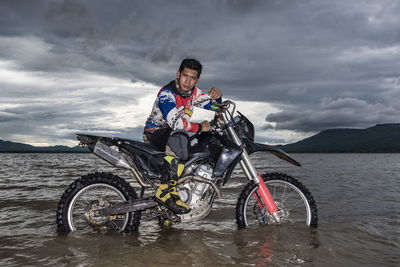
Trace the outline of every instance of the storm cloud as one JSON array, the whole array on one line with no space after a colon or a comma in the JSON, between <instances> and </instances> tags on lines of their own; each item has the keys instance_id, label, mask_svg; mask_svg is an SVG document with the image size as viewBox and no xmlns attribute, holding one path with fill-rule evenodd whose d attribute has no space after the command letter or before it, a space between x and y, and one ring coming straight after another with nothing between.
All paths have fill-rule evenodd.
<instances>
[{"instance_id":1,"label":"storm cloud","mask_svg":"<svg viewBox=\"0 0 400 267\"><path fill-rule=\"evenodd\" d=\"M342 127L368 127L378 123L397 122L400 114L400 16L400 3L396 1L291 1L287 0L247 1L232 0L218 1L100 1L96 0L76 1L42 1L2 0L0 7L0 139L41 144L55 144L73 139L73 133L85 131L140 139L140 133L158 88L172 80L181 60L186 57L195 57L203 63L204 68L199 87L206 91L213 85L223 90L224 97L247 104L241 106L242 113L250 115L255 123L259 140L270 143L291 142L324 129Z\"/></svg>"}]
</instances>

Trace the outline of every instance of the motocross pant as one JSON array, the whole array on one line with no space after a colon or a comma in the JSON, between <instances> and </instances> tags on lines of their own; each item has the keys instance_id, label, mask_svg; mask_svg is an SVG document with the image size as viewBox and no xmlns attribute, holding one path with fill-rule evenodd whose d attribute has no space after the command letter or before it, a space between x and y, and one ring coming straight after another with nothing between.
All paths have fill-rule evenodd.
<instances>
[{"instance_id":1,"label":"motocross pant","mask_svg":"<svg viewBox=\"0 0 400 267\"><path fill-rule=\"evenodd\" d=\"M161 183L167 183L171 180L177 180L182 173L184 165L183 162L187 160L189 155L190 145L189 137L187 133L183 131L173 131L167 128L168 129L163 129L157 130L153 132L144 132L143 136L144 142L149 144L153 146L162 151L165 151L166 156L165 159L165 163L163 169L163 174L161 179Z\"/></svg>"}]
</instances>

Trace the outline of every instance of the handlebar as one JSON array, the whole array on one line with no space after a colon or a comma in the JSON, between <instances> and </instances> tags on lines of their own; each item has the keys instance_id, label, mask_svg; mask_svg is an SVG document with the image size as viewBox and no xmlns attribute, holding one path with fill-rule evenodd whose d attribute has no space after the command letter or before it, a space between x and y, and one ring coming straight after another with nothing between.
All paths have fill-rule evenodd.
<instances>
[{"instance_id":1,"label":"handlebar","mask_svg":"<svg viewBox=\"0 0 400 267\"><path fill-rule=\"evenodd\" d=\"M226 100L220 103L214 100L212 102L212 109L216 112L224 113L227 112L232 118L232 116L234 113L236 108L236 104L232 101L230 100ZM233 107L232 111L229 111L230 106L234 106Z\"/></svg>"},{"instance_id":2,"label":"handlebar","mask_svg":"<svg viewBox=\"0 0 400 267\"><path fill-rule=\"evenodd\" d=\"M211 131L216 131L218 127L219 128L222 129L232 122L233 116L234 113L236 108L236 104L232 101L230 100L226 100L222 102L218 102L214 100L212 102L212 110L216 112L214 119L210 122L211 127ZM226 121L230 122L228 123L222 123L221 125L221 120L224 116ZM230 108L232 105L234 109L230 110Z\"/></svg>"},{"instance_id":3,"label":"handlebar","mask_svg":"<svg viewBox=\"0 0 400 267\"><path fill-rule=\"evenodd\" d=\"M228 109L231 104L233 104L235 106L234 102L230 100L226 100L222 102L217 102L216 100L212 100L212 109L216 111L217 110L221 108L222 109Z\"/></svg>"}]
</instances>

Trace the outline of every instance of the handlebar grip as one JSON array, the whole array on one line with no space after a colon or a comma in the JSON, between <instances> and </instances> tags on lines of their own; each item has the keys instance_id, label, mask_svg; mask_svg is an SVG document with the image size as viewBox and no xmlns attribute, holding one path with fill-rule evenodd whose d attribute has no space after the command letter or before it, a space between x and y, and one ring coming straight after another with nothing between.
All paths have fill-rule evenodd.
<instances>
[{"instance_id":1,"label":"handlebar grip","mask_svg":"<svg viewBox=\"0 0 400 267\"><path fill-rule=\"evenodd\" d=\"M216 111L221 108L219 107L221 106L219 106L214 103L212 103L211 108L212 110Z\"/></svg>"},{"instance_id":2,"label":"handlebar grip","mask_svg":"<svg viewBox=\"0 0 400 267\"><path fill-rule=\"evenodd\" d=\"M229 106L230 103L233 103L229 100L226 100L222 102L217 102L216 100L212 100L212 109L216 111L217 110L221 108L223 108Z\"/></svg>"}]
</instances>

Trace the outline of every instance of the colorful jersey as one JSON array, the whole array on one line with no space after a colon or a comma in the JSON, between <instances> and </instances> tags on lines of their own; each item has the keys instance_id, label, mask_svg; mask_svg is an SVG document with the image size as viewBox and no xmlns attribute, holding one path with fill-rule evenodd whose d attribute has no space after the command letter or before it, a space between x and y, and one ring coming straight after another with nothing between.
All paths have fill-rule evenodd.
<instances>
[{"instance_id":1,"label":"colorful jersey","mask_svg":"<svg viewBox=\"0 0 400 267\"><path fill-rule=\"evenodd\" d=\"M176 85L176 81L172 81L160 90L154 103L152 111L146 122L145 131L149 131L152 132L158 129L170 127L173 130L183 130L189 132L197 132L201 129L198 123L190 122L194 107L198 107L210 110L212 104L209 96L196 87L193 89L192 93L187 96L182 95Z\"/></svg>"}]
</instances>

